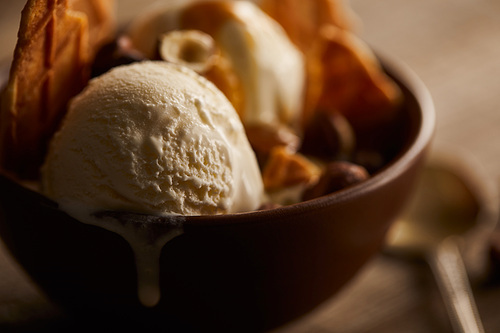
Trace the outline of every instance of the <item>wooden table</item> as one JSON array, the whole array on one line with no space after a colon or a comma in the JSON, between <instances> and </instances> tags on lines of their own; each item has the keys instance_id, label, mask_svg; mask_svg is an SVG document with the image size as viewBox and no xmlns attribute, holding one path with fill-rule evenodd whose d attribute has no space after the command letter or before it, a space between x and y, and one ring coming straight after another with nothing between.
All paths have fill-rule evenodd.
<instances>
[{"instance_id":1,"label":"wooden table","mask_svg":"<svg viewBox=\"0 0 500 333\"><path fill-rule=\"evenodd\" d=\"M436 147L444 144L459 147L479 162L493 187L497 189L500 178L500 36L500 2L493 0L424 0L412 1L390 0L351 0L351 5L360 18L360 35L375 48L404 61L421 77L433 96L437 111ZM322 305L315 312L275 331L280 333L301 332L323 333L402 332L451 332L445 309L432 276L425 264L418 262L408 262L380 253L334 298ZM2 247L0 253L0 332L73 332L79 324L72 321L40 294ZM482 280L474 280L474 289L480 313L487 332L500 332L500 282L486 283ZM25 0L0 1L0 59L7 59L12 52L19 20L19 12ZM137 8L153 0L121 0L119 4L119 18L124 21L131 17Z\"/></svg>"}]
</instances>

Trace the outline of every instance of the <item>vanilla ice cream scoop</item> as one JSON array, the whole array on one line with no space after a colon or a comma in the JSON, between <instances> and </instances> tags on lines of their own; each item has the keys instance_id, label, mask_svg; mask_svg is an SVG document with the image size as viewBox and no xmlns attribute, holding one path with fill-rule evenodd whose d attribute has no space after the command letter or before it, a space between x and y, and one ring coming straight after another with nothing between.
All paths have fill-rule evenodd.
<instances>
[{"instance_id":1,"label":"vanilla ice cream scoop","mask_svg":"<svg viewBox=\"0 0 500 333\"><path fill-rule=\"evenodd\" d=\"M72 100L61 128L51 143L42 172L43 191L66 211L80 215L82 209L91 212L101 210L122 210L142 213L192 215L230 213L254 210L260 205L263 191L261 176L254 153L249 145L241 122L235 110L226 98L212 83L188 69L164 62L143 62L115 68L90 82L84 91Z\"/></svg>"},{"instance_id":2,"label":"vanilla ice cream scoop","mask_svg":"<svg viewBox=\"0 0 500 333\"><path fill-rule=\"evenodd\" d=\"M292 43L281 26L267 15L254 3L246 1L192 1L177 2L164 1L156 4L133 21L127 33L135 47L150 57L154 57L157 53L160 36L172 31L200 30L212 37L225 60L230 63L231 70L239 80L240 85L235 85L235 89L242 89L243 107L236 106L244 125L284 125L295 127L300 120L305 86L305 67L303 55Z\"/></svg>"}]
</instances>

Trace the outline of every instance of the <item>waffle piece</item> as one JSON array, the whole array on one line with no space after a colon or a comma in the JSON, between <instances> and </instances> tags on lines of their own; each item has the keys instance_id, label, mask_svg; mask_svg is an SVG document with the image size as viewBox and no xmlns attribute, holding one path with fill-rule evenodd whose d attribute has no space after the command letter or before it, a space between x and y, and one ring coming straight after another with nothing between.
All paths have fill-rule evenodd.
<instances>
[{"instance_id":1,"label":"waffle piece","mask_svg":"<svg viewBox=\"0 0 500 333\"><path fill-rule=\"evenodd\" d=\"M254 150L259 154L268 155L274 147L280 146L284 146L291 152L296 152L300 145L300 138L292 129L287 126L279 124L277 125L259 124L245 126L247 136Z\"/></svg>"},{"instance_id":2,"label":"waffle piece","mask_svg":"<svg viewBox=\"0 0 500 333\"><path fill-rule=\"evenodd\" d=\"M104 43L109 42L114 34L116 25L116 19L114 14L115 0L68 0L68 8L74 11L83 13L87 16L89 31L89 49L91 53L92 57Z\"/></svg>"},{"instance_id":3,"label":"waffle piece","mask_svg":"<svg viewBox=\"0 0 500 333\"><path fill-rule=\"evenodd\" d=\"M356 130L360 131L372 129L393 120L398 110L402 98L402 94L397 84L385 74L378 60L368 46L360 39L350 32L331 26L321 29L321 38L315 46L315 58L311 58L311 61L317 61L323 67L322 78L322 89L315 109L324 110L332 113L340 111Z\"/></svg>"},{"instance_id":4,"label":"waffle piece","mask_svg":"<svg viewBox=\"0 0 500 333\"><path fill-rule=\"evenodd\" d=\"M82 89L88 80L90 63L97 48L111 32L107 17L111 18L112 0L87 1L85 9L80 0L29 0L22 11L20 27L8 84L2 95L0 126L0 159L2 170L14 173L23 178L36 178L45 153L47 142L53 134L65 111L67 102ZM89 22L101 22L102 30L92 27L92 33L89 37ZM70 3L86 11L74 11L69 8ZM99 18L93 16L98 14Z\"/></svg>"}]
</instances>

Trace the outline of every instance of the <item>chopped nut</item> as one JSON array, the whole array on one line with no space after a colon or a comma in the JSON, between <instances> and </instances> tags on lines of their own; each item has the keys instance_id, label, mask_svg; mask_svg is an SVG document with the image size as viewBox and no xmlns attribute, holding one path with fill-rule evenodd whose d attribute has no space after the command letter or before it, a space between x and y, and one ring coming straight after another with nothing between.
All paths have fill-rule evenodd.
<instances>
[{"instance_id":1,"label":"chopped nut","mask_svg":"<svg viewBox=\"0 0 500 333\"><path fill-rule=\"evenodd\" d=\"M305 154L309 154L330 160L349 159L354 150L356 141L355 134L351 126L345 117L338 112L333 112L329 113L318 111L307 125L304 132L304 136L300 152Z\"/></svg>"},{"instance_id":2,"label":"chopped nut","mask_svg":"<svg viewBox=\"0 0 500 333\"><path fill-rule=\"evenodd\" d=\"M332 162L327 165L321 176L316 184L304 192L303 196L303 200L308 200L332 193L356 184L369 178L369 173L362 166L347 162Z\"/></svg>"},{"instance_id":3,"label":"chopped nut","mask_svg":"<svg viewBox=\"0 0 500 333\"><path fill-rule=\"evenodd\" d=\"M321 172L319 168L304 156L300 154L291 152L285 146L278 146L273 148L270 152L269 158L262 173L265 190L275 190L297 185L302 184L311 184L317 181Z\"/></svg>"},{"instance_id":4,"label":"chopped nut","mask_svg":"<svg viewBox=\"0 0 500 333\"><path fill-rule=\"evenodd\" d=\"M160 36L158 52L161 58L166 61L182 65L190 68L200 74L207 72L215 63L217 56L217 48L215 42L211 36L201 31L195 30L182 30L180 31L173 31Z\"/></svg>"},{"instance_id":5,"label":"chopped nut","mask_svg":"<svg viewBox=\"0 0 500 333\"><path fill-rule=\"evenodd\" d=\"M285 146L290 152L296 152L300 144L300 139L297 134L292 131L289 127L282 125L272 125L261 124L257 125L250 125L246 126L246 130L247 136L253 148L256 152L268 155L273 148L277 146Z\"/></svg>"},{"instance_id":6,"label":"chopped nut","mask_svg":"<svg viewBox=\"0 0 500 333\"><path fill-rule=\"evenodd\" d=\"M122 65L130 64L134 62L145 60L145 56L133 47L129 38L125 36L122 36L102 47L96 55L95 61L92 66L92 77L95 77L105 73L112 68Z\"/></svg>"}]
</instances>

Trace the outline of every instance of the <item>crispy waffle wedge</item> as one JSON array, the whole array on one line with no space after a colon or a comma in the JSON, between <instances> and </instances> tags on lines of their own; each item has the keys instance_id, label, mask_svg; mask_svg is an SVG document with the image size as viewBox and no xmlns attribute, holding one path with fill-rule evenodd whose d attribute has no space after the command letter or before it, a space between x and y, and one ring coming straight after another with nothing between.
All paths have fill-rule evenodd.
<instances>
[{"instance_id":1,"label":"crispy waffle wedge","mask_svg":"<svg viewBox=\"0 0 500 333\"><path fill-rule=\"evenodd\" d=\"M396 84L385 75L378 61L369 49L352 31L356 26L357 19L349 7L341 0L261 0L260 7L283 26L290 38L306 56L308 81L304 105L304 121L305 126L314 117L314 113L319 110L335 113L339 111L358 129L372 128L392 117L400 101L401 94Z\"/></svg>"},{"instance_id":2,"label":"crispy waffle wedge","mask_svg":"<svg viewBox=\"0 0 500 333\"><path fill-rule=\"evenodd\" d=\"M381 65L373 52L363 41L350 32L331 26L327 26L322 29L320 33L321 38L313 48L311 54L315 54L315 57L311 57L310 61L317 61L323 69L322 74L322 88L316 108L330 113L341 112L356 130L363 131L370 130L390 121L395 117L402 99L402 94L397 84L389 77L384 72Z\"/></svg>"},{"instance_id":3,"label":"crispy waffle wedge","mask_svg":"<svg viewBox=\"0 0 500 333\"><path fill-rule=\"evenodd\" d=\"M20 27L9 79L6 89L2 92L0 126L0 160L2 169L24 178L35 178L42 162L48 140L53 134L65 111L68 100L80 91L89 79L90 63L99 46L112 36L113 30L113 0L28 0L22 12Z\"/></svg>"},{"instance_id":4,"label":"crispy waffle wedge","mask_svg":"<svg viewBox=\"0 0 500 333\"><path fill-rule=\"evenodd\" d=\"M88 23L89 39L89 48L91 55L95 54L98 50L105 42L109 41L115 31L115 27L116 25L114 12L115 0L68 0L68 8L73 12L79 12L85 14Z\"/></svg>"},{"instance_id":5,"label":"crispy waffle wedge","mask_svg":"<svg viewBox=\"0 0 500 333\"><path fill-rule=\"evenodd\" d=\"M307 87L305 92L304 109L304 120L305 124L316 110L318 101L323 92L323 63L318 59L317 46L324 39L321 34L321 30L330 26L343 30L350 31L356 28L358 19L349 6L342 0L261 0L260 5L263 10L280 24L287 33L291 41L304 53L307 67Z\"/></svg>"}]
</instances>

